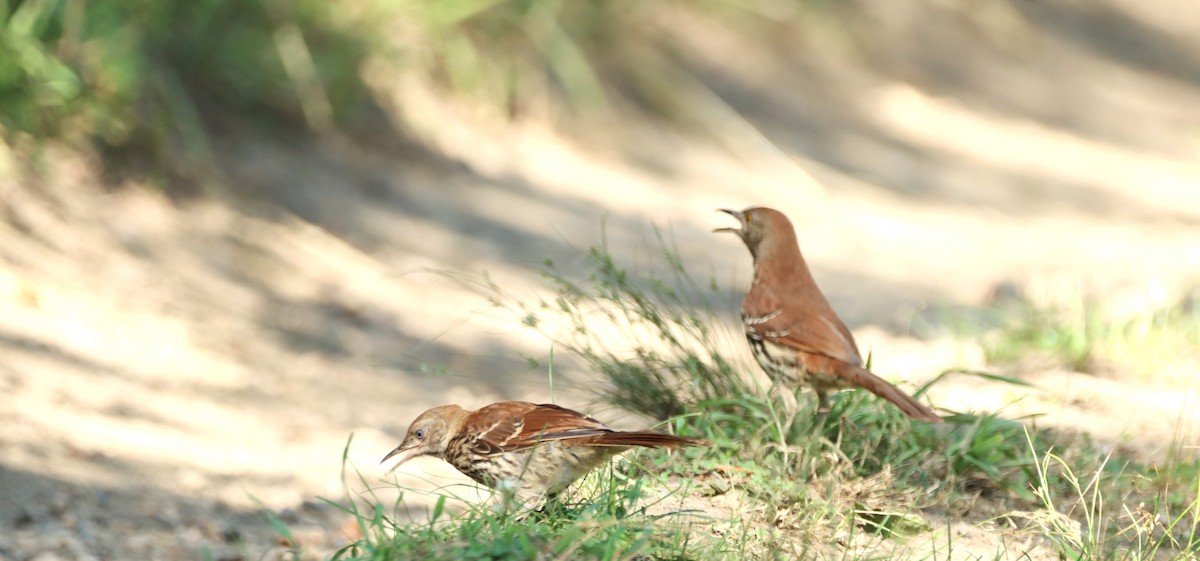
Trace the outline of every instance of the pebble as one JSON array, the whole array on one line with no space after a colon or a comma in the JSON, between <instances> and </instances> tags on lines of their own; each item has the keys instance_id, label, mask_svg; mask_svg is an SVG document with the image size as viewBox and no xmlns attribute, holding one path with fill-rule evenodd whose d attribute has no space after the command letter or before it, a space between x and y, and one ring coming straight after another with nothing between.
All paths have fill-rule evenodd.
<instances>
[{"instance_id":1,"label":"pebble","mask_svg":"<svg viewBox=\"0 0 1200 561\"><path fill-rule=\"evenodd\" d=\"M66 560L56 552L52 551L44 551L29 558L29 561L64 561Z\"/></svg>"},{"instance_id":2,"label":"pebble","mask_svg":"<svg viewBox=\"0 0 1200 561\"><path fill-rule=\"evenodd\" d=\"M300 516L297 510L289 507L284 509L278 513L278 518L282 521L289 524L294 524L300 522Z\"/></svg>"},{"instance_id":3,"label":"pebble","mask_svg":"<svg viewBox=\"0 0 1200 561\"><path fill-rule=\"evenodd\" d=\"M327 512L333 509L333 507L324 501L309 499L304 501L301 506L303 510L310 512Z\"/></svg>"}]
</instances>

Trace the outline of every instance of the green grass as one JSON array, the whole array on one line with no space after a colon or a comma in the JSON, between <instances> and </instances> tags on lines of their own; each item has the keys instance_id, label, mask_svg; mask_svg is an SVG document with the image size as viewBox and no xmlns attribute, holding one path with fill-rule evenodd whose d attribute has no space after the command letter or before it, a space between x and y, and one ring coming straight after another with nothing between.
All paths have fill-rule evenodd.
<instances>
[{"instance_id":1,"label":"green grass","mask_svg":"<svg viewBox=\"0 0 1200 561\"><path fill-rule=\"evenodd\" d=\"M389 507L371 490L361 496L350 496L329 503L354 516L363 537L335 552L332 559L369 560L425 559L431 560L538 559L664 559L723 558L722 545L693 541L690 531L694 524L705 524L706 513L672 509L669 504L692 492L685 483L667 491L660 484L653 495L645 492L644 483L650 481L665 482L663 467L651 465L664 459L662 452L638 456L652 460L650 465L622 461L593 473L551 505L524 505L497 492L487 501L476 503L458 496L454 487L441 488L433 508L421 519L413 519L404 503L405 489ZM372 485L358 474L359 482L369 490ZM286 537L285 526L279 532Z\"/></svg>"},{"instance_id":2,"label":"green grass","mask_svg":"<svg viewBox=\"0 0 1200 561\"><path fill-rule=\"evenodd\" d=\"M1108 458L1092 471L1081 473L1054 450L1039 450L1031 446L1030 455L1038 459L1037 468L1038 479L1033 488L1043 509L1019 515L1028 519L1053 543L1061 558L1129 560L1156 559L1194 559L1200 552L1200 485L1197 469L1200 464L1196 459L1171 466L1171 474L1129 462L1114 467ZM1137 492L1151 472L1155 472L1162 491L1148 495Z\"/></svg>"},{"instance_id":3,"label":"green grass","mask_svg":"<svg viewBox=\"0 0 1200 561\"><path fill-rule=\"evenodd\" d=\"M1108 450L1085 436L1034 428L1024 419L1008 419L997 413L976 414L948 412L944 424L915 423L867 392L850 391L837 394L826 424L814 427L812 396L799 394L797 415L790 415L787 397L760 385L728 321L708 315L722 293L713 281L696 283L664 241L665 278L624 269L604 246L590 249L568 267L543 264L549 295L516 300L485 278L478 287L514 323L547 335L559 364L568 354L607 383L597 391L600 401L661 420L669 431L710 439L714 446L673 453L636 451L588 477L559 507L540 514L496 500L476 504L444 488L431 516L410 520L402 500L388 505L370 493L337 502L355 516L364 537L337 552L337 559L558 559L641 560L959 558L966 546L977 559L1046 558L1125 561L1194 559L1200 551L1200 458L1179 446L1168 457L1154 462ZM995 538L985 546L967 544L948 528L960 520ZM987 372L935 372L917 394L951 376L972 376L1016 384L1021 382ZM1108 339L1100 338L1094 352L1107 352Z\"/></svg>"},{"instance_id":4,"label":"green grass","mask_svg":"<svg viewBox=\"0 0 1200 561\"><path fill-rule=\"evenodd\" d=\"M988 362L996 364L1014 363L1030 359L1042 359L1056 366L1087 373L1119 372L1143 377L1148 381L1176 381L1193 375L1193 365L1200 358L1200 290L1194 290L1173 306L1139 306L1132 312L1114 310L1112 305L1087 296L1082 288L1059 289L1069 294L1040 298L1036 301L1022 300L1004 310L993 313L995 327L959 323L958 328L965 337L982 338Z\"/></svg>"}]
</instances>

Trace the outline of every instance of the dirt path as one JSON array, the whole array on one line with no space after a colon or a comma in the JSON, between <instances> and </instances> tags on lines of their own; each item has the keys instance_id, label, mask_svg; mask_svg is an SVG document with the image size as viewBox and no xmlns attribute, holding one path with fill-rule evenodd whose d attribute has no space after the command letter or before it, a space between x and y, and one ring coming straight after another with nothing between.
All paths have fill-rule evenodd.
<instances>
[{"instance_id":1,"label":"dirt path","mask_svg":"<svg viewBox=\"0 0 1200 561\"><path fill-rule=\"evenodd\" d=\"M868 49L856 66L842 53L795 62L784 57L736 67L696 49L716 91L747 118L729 133L741 149L629 124L626 145L583 146L533 125L499 131L470 125L420 91L405 91L399 101L424 107L439 124L432 141L444 160L331 143L245 138L231 142L221 162L240 195L179 205L141 185L104 188L95 162L65 149L49 151L44 179L35 182L7 148L0 154L0 404L0 559L195 558L204 550L235 559L239 540L256 559L273 541L255 510L259 502L291 521L314 546L337 544L342 519L314 499L341 496L341 452L352 433L349 458L371 481L382 475L375 466L419 410L440 403L546 398L545 373L527 368L521 355L545 356L549 345L509 321L490 317L485 302L436 270L490 274L519 294L542 286L533 268L547 256L568 264L578 248L598 243L603 228L613 253L649 267L655 258L652 225L669 226L689 267L714 274L728 294L715 315L729 318L750 271L749 258L734 239L709 235L722 219L712 209L768 203L790 213L817 278L862 343L897 376L920 380L947 366L983 366L978 345L951 339L933 310L978 308L999 283L1013 283L1036 295L1064 285L1127 308L1173 305L1200 282L1200 85L1187 58L1161 58L1163 52L1185 53L1187 33L1143 3L1123 2L1096 8L1012 4L1004 14L1009 28L991 28L962 60L940 60L914 29L919 19L869 13L856 22L910 47L886 55ZM1103 439L1152 451L1175 432L1197 438L1195 364L1149 386L1141 378L1029 372L1042 389L1024 400L1007 389L946 385L934 399L953 408L1049 413L1042 421L1096 432ZM1147 60L1120 56L1058 27L1073 21L1125 29ZM442 465L414 462L399 477L414 487L455 475ZM566 367L564 385L588 376ZM613 412L613 425L637 424ZM943 33L967 33L961 21Z\"/></svg>"}]
</instances>

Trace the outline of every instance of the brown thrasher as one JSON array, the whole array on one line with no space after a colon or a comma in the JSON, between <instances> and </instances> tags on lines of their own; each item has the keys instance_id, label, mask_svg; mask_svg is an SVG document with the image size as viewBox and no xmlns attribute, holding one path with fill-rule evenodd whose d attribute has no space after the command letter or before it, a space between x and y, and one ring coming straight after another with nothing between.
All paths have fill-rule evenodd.
<instances>
[{"instance_id":1,"label":"brown thrasher","mask_svg":"<svg viewBox=\"0 0 1200 561\"><path fill-rule=\"evenodd\" d=\"M503 401L486 406L476 411L467 411L456 405L445 405L427 410L414 420L401 444L385 456L381 462L399 455L396 467L413 458L426 455L443 459L474 480L493 488L510 490L524 498L556 494L612 457L636 446L651 448L706 445L706 441L647 431L616 431L585 415L556 405L511 401Z\"/></svg>"},{"instance_id":2,"label":"brown thrasher","mask_svg":"<svg viewBox=\"0 0 1200 561\"><path fill-rule=\"evenodd\" d=\"M792 225L785 215L771 208L753 207L740 211L717 209L737 218L741 228L719 228L713 232L735 232L743 241L753 257L754 275L751 287L742 302L741 315L746 336L756 360L774 381L792 388L802 383L812 386L818 396L818 410L821 415L828 413L828 395L829 391L852 387L861 387L894 404L907 415L918 420L934 422L942 420L933 411L894 386L865 369L853 336L834 311L816 284L800 251Z\"/></svg>"}]
</instances>

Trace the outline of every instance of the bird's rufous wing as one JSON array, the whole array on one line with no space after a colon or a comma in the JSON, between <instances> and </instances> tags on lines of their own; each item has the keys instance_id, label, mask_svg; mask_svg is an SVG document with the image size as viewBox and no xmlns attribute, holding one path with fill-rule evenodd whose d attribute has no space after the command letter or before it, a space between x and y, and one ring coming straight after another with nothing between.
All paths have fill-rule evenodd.
<instances>
[{"instance_id":1,"label":"bird's rufous wing","mask_svg":"<svg viewBox=\"0 0 1200 561\"><path fill-rule=\"evenodd\" d=\"M759 337L768 342L800 351L822 355L855 365L861 364L861 358L851 333L834 312L822 295L781 295L762 285L757 285L749 292L743 302L742 309L743 322L748 336Z\"/></svg>"},{"instance_id":2,"label":"bird's rufous wing","mask_svg":"<svg viewBox=\"0 0 1200 561\"><path fill-rule=\"evenodd\" d=\"M575 411L550 404L537 404L522 402L502 402L482 408L470 417L469 426L463 428L469 433L478 435L472 447L477 453L492 454L529 448L542 441L595 436L612 432L600 422Z\"/></svg>"}]
</instances>

